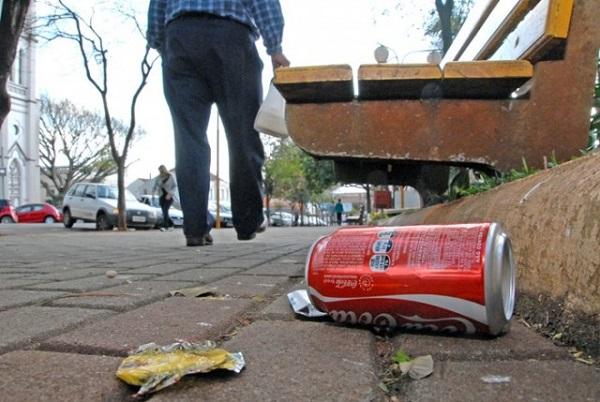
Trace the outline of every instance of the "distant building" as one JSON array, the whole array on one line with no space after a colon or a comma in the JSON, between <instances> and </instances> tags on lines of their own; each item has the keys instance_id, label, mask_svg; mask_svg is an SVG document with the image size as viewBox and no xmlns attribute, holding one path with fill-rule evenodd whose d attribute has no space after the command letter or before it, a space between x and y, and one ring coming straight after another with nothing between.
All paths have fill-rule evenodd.
<instances>
[{"instance_id":1,"label":"distant building","mask_svg":"<svg viewBox=\"0 0 600 402\"><path fill-rule=\"evenodd\" d=\"M394 194L394 209L417 209L422 207L422 200L420 195L418 191L412 187L408 186L396 186Z\"/></svg>"},{"instance_id":2,"label":"distant building","mask_svg":"<svg viewBox=\"0 0 600 402\"><path fill-rule=\"evenodd\" d=\"M41 195L38 136L39 128L39 104L36 96L35 75L36 62L35 57L35 39L31 33L24 33L19 42L15 60L7 86L8 92L11 98L11 110L0 129L0 198L8 198L14 205L41 202ZM29 7L33 10L34 4Z\"/></svg>"},{"instance_id":3,"label":"distant building","mask_svg":"<svg viewBox=\"0 0 600 402\"><path fill-rule=\"evenodd\" d=\"M351 204L354 208L358 208L361 205L366 205L367 196L365 188L360 185L345 185L335 188L330 193L333 201L341 199L345 206L345 210L349 208L345 204ZM409 186L389 186L394 190L392 194L393 205L392 206L393 209L405 209L422 208L422 201L420 195L417 190ZM378 186L371 186L371 205L374 205L374 193Z\"/></svg>"}]
</instances>

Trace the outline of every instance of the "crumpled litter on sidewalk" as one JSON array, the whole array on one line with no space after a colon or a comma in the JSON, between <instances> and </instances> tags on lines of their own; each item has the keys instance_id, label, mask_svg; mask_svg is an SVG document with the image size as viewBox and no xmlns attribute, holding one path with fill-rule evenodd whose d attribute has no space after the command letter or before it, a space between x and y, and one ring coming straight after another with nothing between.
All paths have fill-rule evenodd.
<instances>
[{"instance_id":1,"label":"crumpled litter on sidewalk","mask_svg":"<svg viewBox=\"0 0 600 402\"><path fill-rule=\"evenodd\" d=\"M169 292L171 297L177 296L182 297L216 297L218 296L214 288L203 286L198 287L177 289Z\"/></svg>"},{"instance_id":2,"label":"crumpled litter on sidewalk","mask_svg":"<svg viewBox=\"0 0 600 402\"><path fill-rule=\"evenodd\" d=\"M431 355L420 356L415 358L412 358L402 350L398 350L392 359L398 366L402 375L408 374L411 378L416 380L424 378L433 373L433 360Z\"/></svg>"},{"instance_id":3,"label":"crumpled litter on sidewalk","mask_svg":"<svg viewBox=\"0 0 600 402\"><path fill-rule=\"evenodd\" d=\"M419 380L428 376L433 373L433 360L431 355L427 355L423 356L420 356L410 360L411 361L399 363L400 369L403 374L408 374L411 378L415 380Z\"/></svg>"},{"instance_id":4,"label":"crumpled litter on sidewalk","mask_svg":"<svg viewBox=\"0 0 600 402\"><path fill-rule=\"evenodd\" d=\"M317 309L311 302L305 289L301 289L288 293L287 297L290 304L295 313L301 315L312 318L323 317L328 315L328 314Z\"/></svg>"},{"instance_id":5,"label":"crumpled litter on sidewalk","mask_svg":"<svg viewBox=\"0 0 600 402\"><path fill-rule=\"evenodd\" d=\"M242 353L231 353L223 349L217 348L215 342L207 341L201 344L185 342L181 341L165 346L160 346L154 343L142 345L123 360L116 373L118 378L131 385L141 386L135 396L142 396L165 388L177 382L185 375L199 373L204 373L219 369L224 369L239 373L245 365Z\"/></svg>"},{"instance_id":6,"label":"crumpled litter on sidewalk","mask_svg":"<svg viewBox=\"0 0 600 402\"><path fill-rule=\"evenodd\" d=\"M408 377L414 380L420 380L432 374L434 363L431 355L426 355L413 358L400 349L392 357L392 364L386 368L382 375L382 382L378 384L379 388L383 390L386 394L390 394L393 389L398 387L402 383L407 380Z\"/></svg>"},{"instance_id":7,"label":"crumpled litter on sidewalk","mask_svg":"<svg viewBox=\"0 0 600 402\"><path fill-rule=\"evenodd\" d=\"M511 381L511 376L493 375L486 375L481 377L481 380L486 383L490 384L503 383L510 383Z\"/></svg>"}]
</instances>

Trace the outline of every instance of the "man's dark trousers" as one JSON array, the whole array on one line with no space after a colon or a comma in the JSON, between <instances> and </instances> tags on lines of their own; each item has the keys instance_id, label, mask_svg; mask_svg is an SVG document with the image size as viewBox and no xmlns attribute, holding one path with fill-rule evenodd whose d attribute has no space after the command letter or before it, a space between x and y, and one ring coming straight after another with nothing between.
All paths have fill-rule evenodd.
<instances>
[{"instance_id":1,"label":"man's dark trousers","mask_svg":"<svg viewBox=\"0 0 600 402\"><path fill-rule=\"evenodd\" d=\"M263 65L258 54L251 32L248 27L232 20L204 14L181 16L167 25L166 42L161 52L163 59L163 79L165 96L172 115L175 134L176 168L182 208L184 215L184 232L187 237L201 237L210 230L207 223L207 206L210 182L210 164L211 154L206 132L209 120L212 104L216 103L226 132L229 154L231 204L234 225L238 233L246 235L254 232L263 219L262 206L262 176L261 169L264 162L264 150L259 135L252 126L262 99L261 76Z\"/></svg>"}]
</instances>

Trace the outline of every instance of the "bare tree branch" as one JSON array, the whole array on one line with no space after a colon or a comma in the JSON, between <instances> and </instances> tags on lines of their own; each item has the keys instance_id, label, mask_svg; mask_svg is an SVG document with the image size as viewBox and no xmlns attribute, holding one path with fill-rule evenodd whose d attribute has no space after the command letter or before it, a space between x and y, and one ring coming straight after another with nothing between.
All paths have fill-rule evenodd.
<instances>
[{"instance_id":1,"label":"bare tree branch","mask_svg":"<svg viewBox=\"0 0 600 402\"><path fill-rule=\"evenodd\" d=\"M110 151L103 134L104 125L102 116L78 108L66 99L56 103L44 95L41 100L40 151L41 172L53 183L58 192L58 196L62 197L64 193L74 182L88 180L99 181L117 172L117 166L110 155Z\"/></svg>"},{"instance_id":2,"label":"bare tree branch","mask_svg":"<svg viewBox=\"0 0 600 402\"><path fill-rule=\"evenodd\" d=\"M104 133L111 156L116 165L119 194L118 200L119 216L119 229L124 230L126 226L125 216L124 177L128 152L134 139L143 134L143 130L137 128L136 109L139 96L146 85L152 69L158 57L149 60L149 48L146 49L140 65L141 80L132 94L129 110L129 121L127 125L113 118L108 97L109 78L108 71L109 60L104 35L95 25L95 11L87 21L63 0L58 0L58 7L54 16L45 20L49 32L44 35L52 39L61 38L71 40L75 42L81 58L85 73L87 79L98 93L101 99L105 129ZM134 14L121 11L121 13L133 21L138 32L144 34ZM72 160L73 155L66 151L70 166L76 167ZM97 65L96 76L94 76L92 69L92 59ZM117 143L117 138L122 138L121 149ZM68 29L63 28L64 23L68 23ZM99 153L90 155L98 157Z\"/></svg>"}]
</instances>

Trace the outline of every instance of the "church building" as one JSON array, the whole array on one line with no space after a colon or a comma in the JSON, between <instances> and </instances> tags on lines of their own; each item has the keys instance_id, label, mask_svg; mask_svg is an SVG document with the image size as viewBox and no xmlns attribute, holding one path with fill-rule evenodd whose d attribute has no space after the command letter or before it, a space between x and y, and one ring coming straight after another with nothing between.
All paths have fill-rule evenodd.
<instances>
[{"instance_id":1,"label":"church building","mask_svg":"<svg viewBox=\"0 0 600 402\"><path fill-rule=\"evenodd\" d=\"M0 129L0 198L7 199L15 206L30 203L36 203L41 201L41 194L38 135L39 129L39 103L37 97L35 82L35 71L36 63L35 58L36 40L32 34L25 30L20 40L12 70L7 86L8 92L11 98L11 110Z\"/></svg>"}]
</instances>

